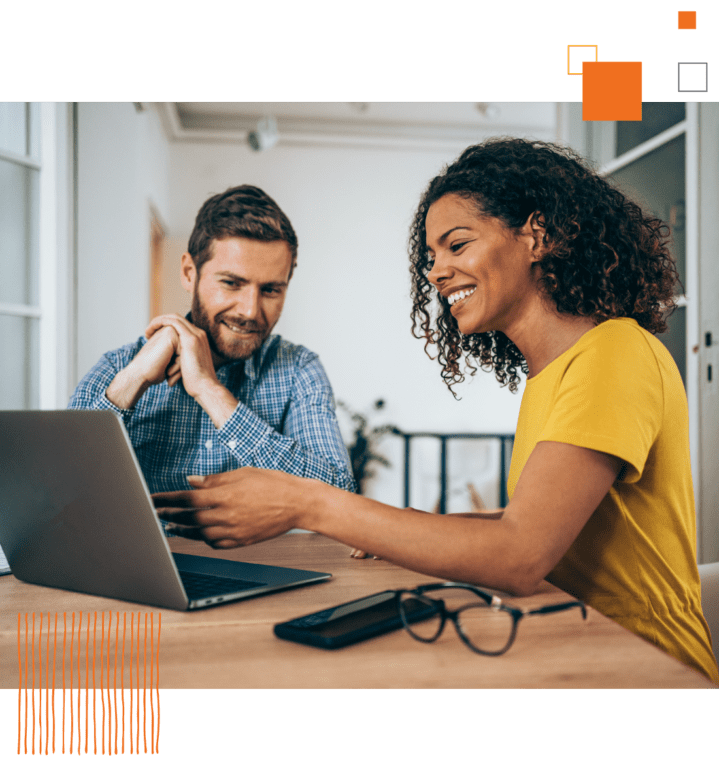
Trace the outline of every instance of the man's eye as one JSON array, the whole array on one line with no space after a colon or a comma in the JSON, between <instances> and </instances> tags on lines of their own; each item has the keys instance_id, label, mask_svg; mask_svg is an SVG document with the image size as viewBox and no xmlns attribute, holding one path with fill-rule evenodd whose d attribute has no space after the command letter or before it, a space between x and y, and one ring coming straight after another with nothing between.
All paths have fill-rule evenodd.
<instances>
[{"instance_id":1,"label":"man's eye","mask_svg":"<svg viewBox=\"0 0 719 768\"><path fill-rule=\"evenodd\" d=\"M271 287L269 287L264 289L264 293L267 295L276 295L280 293L280 292L279 288Z\"/></svg>"},{"instance_id":2,"label":"man's eye","mask_svg":"<svg viewBox=\"0 0 719 768\"><path fill-rule=\"evenodd\" d=\"M225 280L221 280L221 283L228 286L234 287L236 286L236 282L230 279L223 279Z\"/></svg>"}]
</instances>

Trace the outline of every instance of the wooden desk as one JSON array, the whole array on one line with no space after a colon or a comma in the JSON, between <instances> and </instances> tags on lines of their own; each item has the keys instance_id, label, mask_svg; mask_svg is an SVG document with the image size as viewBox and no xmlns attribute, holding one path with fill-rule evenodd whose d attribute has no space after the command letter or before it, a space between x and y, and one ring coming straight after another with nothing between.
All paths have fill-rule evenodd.
<instances>
[{"instance_id":1,"label":"wooden desk","mask_svg":"<svg viewBox=\"0 0 719 768\"><path fill-rule=\"evenodd\" d=\"M279 640L273 636L272 624L382 590L412 586L433 580L382 561L351 559L347 547L315 534L297 533L247 548L216 553L201 543L171 538L172 550L332 572L335 576L328 582L189 613L163 610L160 657L161 688L693 688L712 687L707 679L590 608L585 623L577 610L524 619L520 625L515 645L504 655L496 658L474 655L461 642L450 625L433 645L422 644L400 631L337 651L326 651ZM0 577L0 688L15 688L18 683L18 613L78 611L150 611L146 606L25 584L10 576ZM536 606L566 599L566 594L545 582L537 595L511 601L520 606Z\"/></svg>"}]
</instances>

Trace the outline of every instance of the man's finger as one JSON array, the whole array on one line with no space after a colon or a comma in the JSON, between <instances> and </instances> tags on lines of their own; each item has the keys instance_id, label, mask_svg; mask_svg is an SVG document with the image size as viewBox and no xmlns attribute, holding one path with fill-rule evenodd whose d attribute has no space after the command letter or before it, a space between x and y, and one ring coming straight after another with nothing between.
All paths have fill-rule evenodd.
<instances>
[{"instance_id":1,"label":"man's finger","mask_svg":"<svg viewBox=\"0 0 719 768\"><path fill-rule=\"evenodd\" d=\"M153 318L145 330L145 335L148 339L162 327L170 326L175 327L177 320L187 322L177 314L169 314L167 315L161 315Z\"/></svg>"},{"instance_id":2,"label":"man's finger","mask_svg":"<svg viewBox=\"0 0 719 768\"><path fill-rule=\"evenodd\" d=\"M168 386L172 387L173 386L182 378L182 374L181 371L180 371L169 377L167 379Z\"/></svg>"},{"instance_id":3,"label":"man's finger","mask_svg":"<svg viewBox=\"0 0 719 768\"><path fill-rule=\"evenodd\" d=\"M179 315L163 315L153 319L145 332L146 336L155 332L161 327L167 326L172 327L179 336L180 340L184 337L191 337L196 338L204 333L194 325Z\"/></svg>"}]
</instances>

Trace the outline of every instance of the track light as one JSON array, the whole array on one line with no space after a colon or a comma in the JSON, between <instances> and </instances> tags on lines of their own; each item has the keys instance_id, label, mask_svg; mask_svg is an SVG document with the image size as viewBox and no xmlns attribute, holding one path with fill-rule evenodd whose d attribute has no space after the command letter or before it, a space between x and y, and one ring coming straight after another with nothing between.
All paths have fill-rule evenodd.
<instances>
[{"instance_id":1,"label":"track light","mask_svg":"<svg viewBox=\"0 0 719 768\"><path fill-rule=\"evenodd\" d=\"M487 119L493 119L499 116L500 110L495 104L484 102L475 103L475 107L482 116Z\"/></svg>"},{"instance_id":2,"label":"track light","mask_svg":"<svg viewBox=\"0 0 719 768\"><path fill-rule=\"evenodd\" d=\"M248 143L252 150L257 151L267 150L275 145L279 139L279 135L277 123L274 117L268 116L258 120L256 129L248 133L247 138Z\"/></svg>"}]
</instances>

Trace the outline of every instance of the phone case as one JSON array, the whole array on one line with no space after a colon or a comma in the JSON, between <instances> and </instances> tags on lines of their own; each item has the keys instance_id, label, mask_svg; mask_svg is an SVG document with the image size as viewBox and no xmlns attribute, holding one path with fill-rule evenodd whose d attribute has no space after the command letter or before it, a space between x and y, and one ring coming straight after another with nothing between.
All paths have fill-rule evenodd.
<instances>
[{"instance_id":1,"label":"phone case","mask_svg":"<svg viewBox=\"0 0 719 768\"><path fill-rule=\"evenodd\" d=\"M334 649L343 647L402 628L403 624L394 604L394 591L387 591L387 600L380 603L335 619L329 619L335 611L356 602L364 601L373 595L331 607L322 611L275 625L274 632L277 637L287 640L325 649Z\"/></svg>"}]
</instances>

